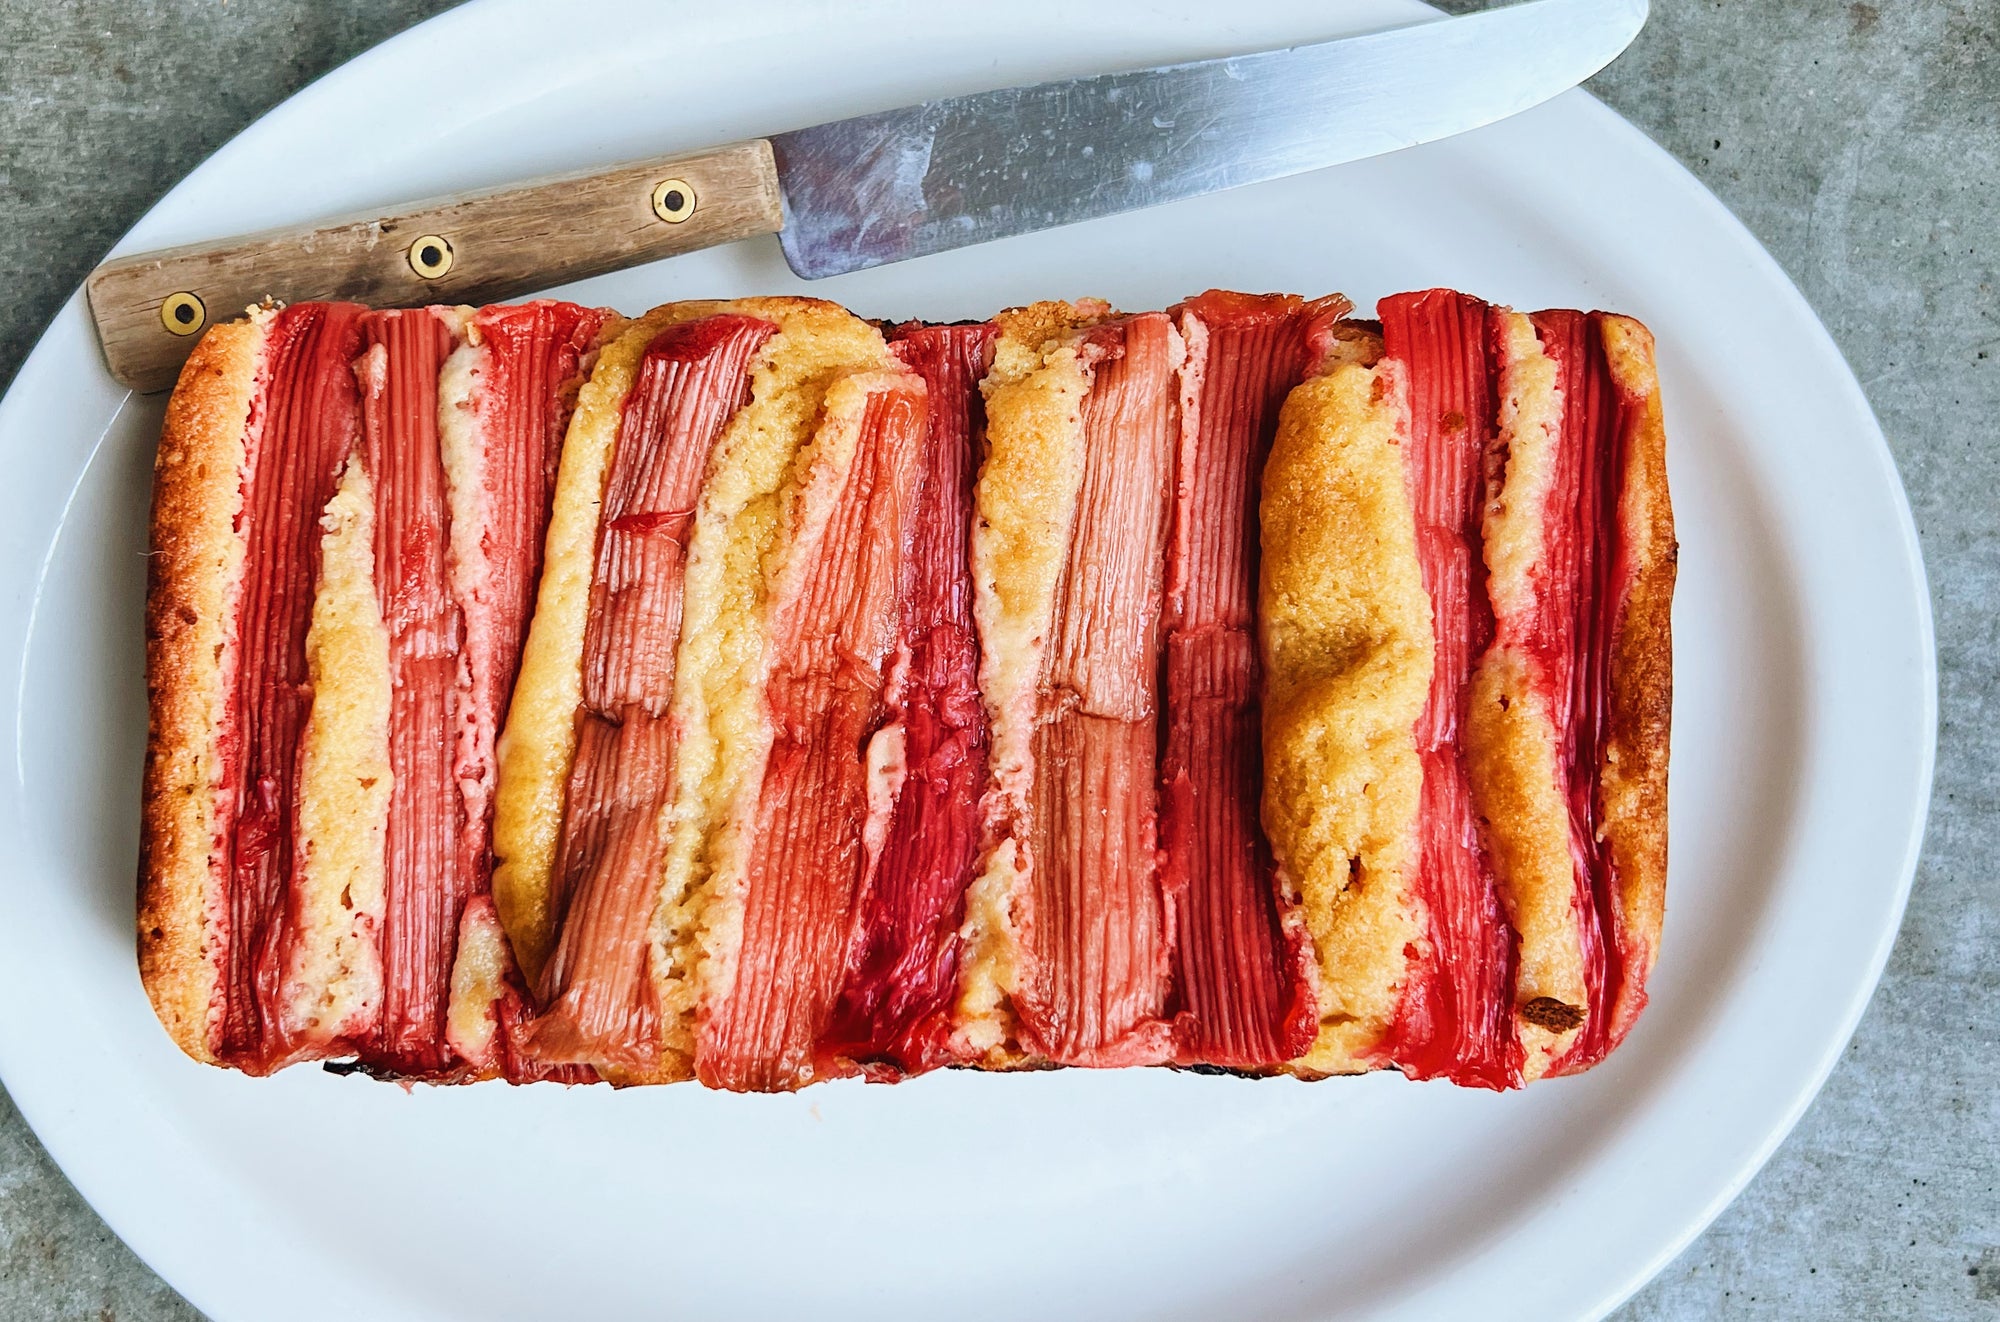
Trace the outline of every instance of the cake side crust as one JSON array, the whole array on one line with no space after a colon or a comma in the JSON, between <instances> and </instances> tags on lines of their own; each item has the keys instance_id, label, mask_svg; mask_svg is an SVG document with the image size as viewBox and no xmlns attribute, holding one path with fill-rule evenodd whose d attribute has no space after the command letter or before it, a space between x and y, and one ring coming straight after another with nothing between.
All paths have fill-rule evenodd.
<instances>
[{"instance_id":1,"label":"cake side crust","mask_svg":"<svg viewBox=\"0 0 2000 1322\"><path fill-rule=\"evenodd\" d=\"M1608 368L1630 411L1625 437L1625 470L1617 510L1622 562L1629 588L1615 629L1611 658L1609 731L1601 762L1602 833L1616 874L1615 914L1628 972L1611 1014L1610 1041L1614 1047L1627 1032L1645 1003L1644 983L1657 955L1664 915L1667 868L1668 770L1672 699L1672 601L1677 571L1677 546L1666 468L1666 439L1652 335L1644 325L1628 317L1606 315L1600 321Z\"/></svg>"},{"instance_id":2,"label":"cake side crust","mask_svg":"<svg viewBox=\"0 0 2000 1322\"><path fill-rule=\"evenodd\" d=\"M169 400L155 464L145 629L150 720L142 793L137 929L141 978L163 1026L183 1052L213 1064L212 1034L218 1013L217 933L210 931L210 913L220 907L218 792L223 773L219 744L224 728L232 631L228 615L241 574L246 546L235 526L241 509L246 443L269 313L254 313L250 318L214 327L196 345Z\"/></svg>"}]
</instances>

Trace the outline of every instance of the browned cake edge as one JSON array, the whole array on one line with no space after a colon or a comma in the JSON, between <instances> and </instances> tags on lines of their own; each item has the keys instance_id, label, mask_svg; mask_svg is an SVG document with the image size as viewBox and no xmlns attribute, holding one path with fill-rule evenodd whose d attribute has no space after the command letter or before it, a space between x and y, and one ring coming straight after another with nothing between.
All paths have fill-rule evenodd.
<instances>
[{"instance_id":1,"label":"browned cake edge","mask_svg":"<svg viewBox=\"0 0 2000 1322\"><path fill-rule=\"evenodd\" d=\"M1611 1012L1610 1039L1614 1046L1631 1026L1645 1002L1644 984L1657 954L1664 913L1667 866L1667 800L1672 694L1671 607L1677 572L1677 548L1666 467L1666 440L1652 334L1642 323L1628 317L1607 315L1601 321L1606 357L1613 379L1635 408L1626 437L1626 472L1618 507L1621 541L1630 574L1628 593L1616 626L1611 658L1609 735L1601 759L1602 830L1616 876L1616 917L1627 960L1626 978Z\"/></svg>"},{"instance_id":2,"label":"browned cake edge","mask_svg":"<svg viewBox=\"0 0 2000 1322\"><path fill-rule=\"evenodd\" d=\"M245 543L234 527L241 504L245 441L268 316L256 312L248 319L215 327L195 346L169 402L155 463L155 485L150 527L145 638L150 719L142 792L137 935L141 978L164 1028L187 1055L211 1063L217 972L211 947L210 914L219 902L221 880L217 864L216 794L222 771L219 749L233 636L231 602L240 578Z\"/></svg>"}]
</instances>

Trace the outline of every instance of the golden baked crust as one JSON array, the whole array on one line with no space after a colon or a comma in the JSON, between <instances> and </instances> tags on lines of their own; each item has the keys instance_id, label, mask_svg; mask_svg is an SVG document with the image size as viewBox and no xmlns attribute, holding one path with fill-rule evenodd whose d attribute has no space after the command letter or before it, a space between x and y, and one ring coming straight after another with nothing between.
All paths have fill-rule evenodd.
<instances>
[{"instance_id":1,"label":"golden baked crust","mask_svg":"<svg viewBox=\"0 0 2000 1322\"><path fill-rule=\"evenodd\" d=\"M1378 1064L1372 1053L1393 1019L1408 972L1407 951L1422 933L1421 912L1413 892L1421 767L1412 731L1427 698L1433 662L1430 602L1423 586L1403 452L1408 440L1408 405L1398 368L1350 339L1325 374L1298 387L1286 400L1262 481L1259 634L1265 673L1263 819L1284 883L1297 888L1318 957L1320 1030L1311 1050L1287 1068L1305 1076L1363 1071Z\"/></svg>"},{"instance_id":2,"label":"golden baked crust","mask_svg":"<svg viewBox=\"0 0 2000 1322\"><path fill-rule=\"evenodd\" d=\"M1671 605L1677 570L1677 548L1666 472L1665 433L1652 336L1644 325L1628 317L1605 315L1600 322L1608 367L1626 405L1625 472L1617 509L1622 557L1631 584L1616 624L1610 661L1609 733L1600 759L1602 834L1614 871L1617 927L1628 960L1627 975L1611 1011L1610 1042L1617 1044L1645 1005L1644 980L1656 957L1663 919L1667 863L1667 795L1672 695Z\"/></svg>"},{"instance_id":3,"label":"golden baked crust","mask_svg":"<svg viewBox=\"0 0 2000 1322\"><path fill-rule=\"evenodd\" d=\"M187 1055L212 1064L218 973L210 943L211 917L222 903L216 799L222 773L219 745L233 655L232 600L239 586L244 546L234 527L241 505L247 436L269 311L211 329L191 353L169 402L155 464L145 629L150 720L142 793L137 943L142 980L164 1028Z\"/></svg>"}]
</instances>

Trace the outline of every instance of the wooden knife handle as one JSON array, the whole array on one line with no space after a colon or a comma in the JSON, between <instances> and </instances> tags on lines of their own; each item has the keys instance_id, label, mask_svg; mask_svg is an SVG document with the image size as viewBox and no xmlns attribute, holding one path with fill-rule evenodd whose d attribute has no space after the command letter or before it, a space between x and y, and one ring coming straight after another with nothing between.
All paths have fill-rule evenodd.
<instances>
[{"instance_id":1,"label":"wooden knife handle","mask_svg":"<svg viewBox=\"0 0 2000 1322\"><path fill-rule=\"evenodd\" d=\"M699 152L445 197L326 222L115 259L95 269L85 286L109 369L118 381L140 392L168 388L206 325L233 318L257 302L350 299L383 306L493 302L548 286L781 229L780 195L771 146L761 139Z\"/></svg>"}]
</instances>

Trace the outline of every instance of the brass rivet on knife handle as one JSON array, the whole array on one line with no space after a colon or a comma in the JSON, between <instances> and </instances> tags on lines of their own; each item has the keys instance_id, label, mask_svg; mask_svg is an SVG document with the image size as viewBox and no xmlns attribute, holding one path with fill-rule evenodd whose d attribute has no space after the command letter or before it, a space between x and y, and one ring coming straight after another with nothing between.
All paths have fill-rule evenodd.
<instances>
[{"instance_id":1,"label":"brass rivet on knife handle","mask_svg":"<svg viewBox=\"0 0 2000 1322\"><path fill-rule=\"evenodd\" d=\"M454 263L455 254L451 243L441 235L425 234L413 241L408 250L408 258L411 268L420 276L427 280L435 280L449 273Z\"/></svg>"},{"instance_id":2,"label":"brass rivet on knife handle","mask_svg":"<svg viewBox=\"0 0 2000 1322\"><path fill-rule=\"evenodd\" d=\"M493 302L677 254L779 230L783 216L770 143L756 141L387 208L336 220L116 259L97 268L85 285L108 365L118 381L141 392L171 387L197 336L170 326L167 299L184 296L203 310L202 326L268 299L283 303L319 299L352 299L380 306ZM663 182L682 186L676 220L655 207ZM425 239L439 243L442 270L423 252Z\"/></svg>"},{"instance_id":3,"label":"brass rivet on knife handle","mask_svg":"<svg viewBox=\"0 0 2000 1322\"><path fill-rule=\"evenodd\" d=\"M163 300L160 306L160 320L163 327L171 334L178 337L192 336L206 325L207 313L202 300L191 292L177 291Z\"/></svg>"},{"instance_id":4,"label":"brass rivet on knife handle","mask_svg":"<svg viewBox=\"0 0 2000 1322\"><path fill-rule=\"evenodd\" d=\"M660 182L654 187L651 197L652 209L659 219L670 224L679 224L688 220L694 213L696 206L696 195L691 185L679 178L670 178Z\"/></svg>"}]
</instances>

